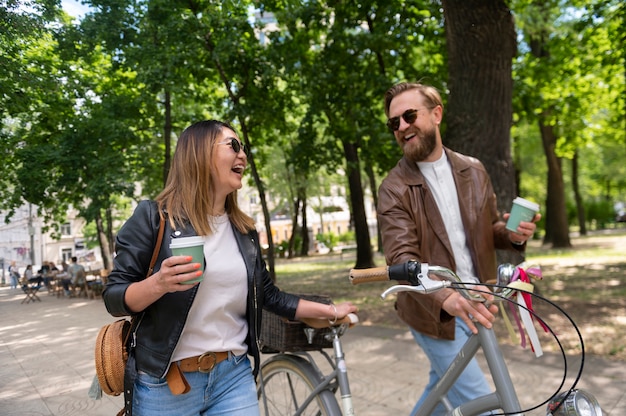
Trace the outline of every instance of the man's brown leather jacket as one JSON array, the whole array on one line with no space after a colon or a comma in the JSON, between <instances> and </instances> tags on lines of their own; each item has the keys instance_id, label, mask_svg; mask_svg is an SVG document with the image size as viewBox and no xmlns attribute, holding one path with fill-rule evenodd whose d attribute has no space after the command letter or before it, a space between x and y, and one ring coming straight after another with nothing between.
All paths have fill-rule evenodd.
<instances>
[{"instance_id":1,"label":"man's brown leather jacket","mask_svg":"<svg viewBox=\"0 0 626 416\"><path fill-rule=\"evenodd\" d=\"M378 215L387 265L399 264L412 259L457 270L451 246L444 224L433 195L417 165L403 157L383 181L379 189ZM510 242L508 232L497 210L496 197L487 172L481 162L474 158L445 149L451 167L458 195L461 214L468 245L478 279L482 282L495 279L497 270L496 249L524 250L524 246L515 246ZM442 302L452 294L452 289L445 289L426 295L404 292L398 294L396 308L400 318L417 331L436 338L454 339L454 318L442 309Z\"/></svg>"}]
</instances>

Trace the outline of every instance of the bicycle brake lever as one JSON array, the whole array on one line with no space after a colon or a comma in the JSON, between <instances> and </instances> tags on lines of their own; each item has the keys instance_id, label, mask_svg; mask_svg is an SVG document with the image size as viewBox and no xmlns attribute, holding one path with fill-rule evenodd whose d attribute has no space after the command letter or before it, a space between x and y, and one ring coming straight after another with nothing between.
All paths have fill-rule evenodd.
<instances>
[{"instance_id":1,"label":"bicycle brake lever","mask_svg":"<svg viewBox=\"0 0 626 416\"><path fill-rule=\"evenodd\" d=\"M400 292L413 292L422 294L426 294L435 292L446 287L451 286L451 282L447 281L439 281L428 279L421 279L421 286L401 285L396 285L391 287L384 291L381 295L382 299L385 299L388 295Z\"/></svg>"}]
</instances>

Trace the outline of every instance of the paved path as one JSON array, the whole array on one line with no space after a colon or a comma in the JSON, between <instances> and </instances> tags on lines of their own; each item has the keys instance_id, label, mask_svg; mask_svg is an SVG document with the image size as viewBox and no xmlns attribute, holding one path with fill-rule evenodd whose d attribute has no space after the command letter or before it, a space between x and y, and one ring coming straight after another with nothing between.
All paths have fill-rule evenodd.
<instances>
[{"instance_id":1,"label":"paved path","mask_svg":"<svg viewBox=\"0 0 626 416\"><path fill-rule=\"evenodd\" d=\"M103 396L102 400L92 400L86 395L95 374L93 359L94 343L100 326L112 321L101 300L60 299L40 292L41 302L21 304L24 294L20 291L2 287L0 293L0 416L32 416L49 415L84 416L115 415L121 407L122 397ZM408 415L423 388L427 374L427 362L406 331L373 327L357 326L343 337L356 416ZM519 390L521 405L531 407L546 399L548 393L556 389L562 378L562 366L559 355L547 354L538 360L530 351L517 348L503 348L504 352ZM626 416L626 363L605 361L596 357L586 357L584 378L578 385L596 394L607 416ZM575 372L578 361L568 362L570 373ZM546 415L542 409L529 412L526 415Z\"/></svg>"}]
</instances>

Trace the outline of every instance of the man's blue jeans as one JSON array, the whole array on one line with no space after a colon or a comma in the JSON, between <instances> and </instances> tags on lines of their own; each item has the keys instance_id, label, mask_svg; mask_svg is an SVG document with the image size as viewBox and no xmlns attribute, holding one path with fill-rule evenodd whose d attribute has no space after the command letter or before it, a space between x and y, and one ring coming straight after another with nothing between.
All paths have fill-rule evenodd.
<instances>
[{"instance_id":1,"label":"man's blue jeans","mask_svg":"<svg viewBox=\"0 0 626 416\"><path fill-rule=\"evenodd\" d=\"M425 353L430 361L431 367L429 375L429 381L421 397L411 413L414 416L428 394L429 394L467 340L472 334L469 328L460 318L456 318L455 339L451 341L433 338L420 333L411 328L411 332L415 340ZM492 391L484 375L475 358L473 358L448 393L447 396L451 403L455 407L477 397L488 394ZM431 415L445 415L445 409L440 403Z\"/></svg>"},{"instance_id":2,"label":"man's blue jeans","mask_svg":"<svg viewBox=\"0 0 626 416\"><path fill-rule=\"evenodd\" d=\"M209 373L193 372L183 373L192 389L184 395L173 395L170 390L165 378L156 378L143 373L139 373L134 387L133 406L133 414L139 416L184 416L189 415L255 416L259 416L259 409L255 383L249 358L245 354L240 356L231 356L220 363Z\"/></svg>"}]
</instances>

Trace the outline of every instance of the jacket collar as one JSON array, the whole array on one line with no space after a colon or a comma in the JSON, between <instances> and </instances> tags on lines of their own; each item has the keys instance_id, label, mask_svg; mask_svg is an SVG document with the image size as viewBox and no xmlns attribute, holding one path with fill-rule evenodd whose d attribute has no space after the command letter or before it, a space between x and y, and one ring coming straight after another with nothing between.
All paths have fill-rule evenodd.
<instances>
[{"instance_id":1,"label":"jacket collar","mask_svg":"<svg viewBox=\"0 0 626 416\"><path fill-rule=\"evenodd\" d=\"M466 230L466 234L472 232L474 223L471 219L476 215L476 207L472 202L474 199L474 187L472 184L470 162L468 158L462 157L457 153L445 147L444 150L451 166L461 210L462 221ZM431 228L435 231L435 235L439 238L452 256L452 250L451 245L446 233L444 224L435 201L430 192L427 192L428 196L424 197L424 202L427 212L431 213L426 219L429 223ZM416 163L411 162L404 156L398 163L401 170L401 177L407 186L414 186L421 187L425 190L428 189L425 178Z\"/></svg>"}]
</instances>

